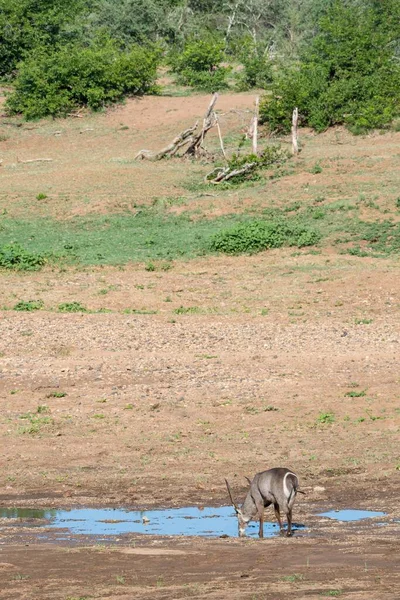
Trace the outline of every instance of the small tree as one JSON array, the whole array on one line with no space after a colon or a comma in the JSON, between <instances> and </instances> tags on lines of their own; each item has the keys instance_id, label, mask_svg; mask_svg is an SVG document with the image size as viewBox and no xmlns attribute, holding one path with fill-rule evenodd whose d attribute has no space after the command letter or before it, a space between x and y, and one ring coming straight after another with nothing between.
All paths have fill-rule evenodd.
<instances>
[{"instance_id":1,"label":"small tree","mask_svg":"<svg viewBox=\"0 0 400 600\"><path fill-rule=\"evenodd\" d=\"M64 115L76 107L86 106L95 110L113 102L120 100L127 95L140 95L154 90L159 54L157 50L134 46L127 52L122 52L113 41L106 39L86 48L79 45L69 45L52 52L43 51L40 55L31 56L26 62L21 64L15 83L15 91L7 98L6 106L9 113L22 113L26 119L40 118L49 115L53 116Z\"/></svg>"},{"instance_id":2,"label":"small tree","mask_svg":"<svg viewBox=\"0 0 400 600\"><path fill-rule=\"evenodd\" d=\"M224 57L224 43L212 40L191 40L185 47L182 53L172 56L171 60L172 68L177 74L179 83L207 91L213 92L227 87L226 77L228 69L219 65Z\"/></svg>"},{"instance_id":3,"label":"small tree","mask_svg":"<svg viewBox=\"0 0 400 600\"><path fill-rule=\"evenodd\" d=\"M400 24L389 26L381 11L363 6L348 6L344 0L337 0L320 21L320 31L311 44L302 54L299 65L280 71L275 78L272 97L264 97L260 107L261 120L269 123L272 129L289 130L291 113L294 106L298 106L303 123L312 126L319 132L331 125L346 124L356 132L387 125L400 111L400 64L393 57L400 35Z\"/></svg>"},{"instance_id":4,"label":"small tree","mask_svg":"<svg viewBox=\"0 0 400 600\"><path fill-rule=\"evenodd\" d=\"M34 49L42 49L46 47L54 48L55 45L61 42L66 43L75 37L76 32L73 26L79 15L83 14L87 8L86 0L36 0L0 0L0 76L8 76L13 75L18 62L25 58Z\"/></svg>"}]
</instances>

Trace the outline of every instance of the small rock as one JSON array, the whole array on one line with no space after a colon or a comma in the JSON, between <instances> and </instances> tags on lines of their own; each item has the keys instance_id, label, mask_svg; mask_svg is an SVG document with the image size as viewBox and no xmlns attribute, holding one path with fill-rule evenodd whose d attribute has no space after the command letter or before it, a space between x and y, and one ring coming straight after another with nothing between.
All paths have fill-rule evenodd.
<instances>
[{"instance_id":1,"label":"small rock","mask_svg":"<svg viewBox=\"0 0 400 600\"><path fill-rule=\"evenodd\" d=\"M313 491L318 492L323 492L325 491L325 487L321 486L315 486L313 489Z\"/></svg>"}]
</instances>

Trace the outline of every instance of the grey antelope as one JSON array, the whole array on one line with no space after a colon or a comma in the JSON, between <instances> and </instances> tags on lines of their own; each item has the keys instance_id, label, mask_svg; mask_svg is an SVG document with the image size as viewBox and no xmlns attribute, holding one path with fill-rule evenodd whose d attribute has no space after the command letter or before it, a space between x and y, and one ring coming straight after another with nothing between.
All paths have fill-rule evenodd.
<instances>
[{"instance_id":1,"label":"grey antelope","mask_svg":"<svg viewBox=\"0 0 400 600\"><path fill-rule=\"evenodd\" d=\"M225 478L227 489L238 519L239 535L240 537L244 536L246 527L251 520L259 518L259 537L263 538L264 508L274 504L275 514L279 524L281 533L285 532L280 515L281 510L286 514L288 526L286 535L291 536L292 520L292 510L296 495L299 492L305 494L299 488L299 481L296 474L286 468L273 468L266 471L256 474L252 481L246 477L247 480L250 484L250 488L240 509L233 499L231 490L228 482Z\"/></svg>"}]
</instances>

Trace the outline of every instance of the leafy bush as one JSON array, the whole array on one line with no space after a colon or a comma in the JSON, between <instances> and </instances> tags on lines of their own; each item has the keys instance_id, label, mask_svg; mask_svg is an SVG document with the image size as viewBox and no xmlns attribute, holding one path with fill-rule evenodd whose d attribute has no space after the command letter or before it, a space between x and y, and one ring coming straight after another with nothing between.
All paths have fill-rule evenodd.
<instances>
[{"instance_id":1,"label":"leafy bush","mask_svg":"<svg viewBox=\"0 0 400 600\"><path fill-rule=\"evenodd\" d=\"M13 310L18 311L30 311L39 310L43 308L45 303L41 300L34 300L24 301L20 300L17 304L14 305Z\"/></svg>"},{"instance_id":2,"label":"leafy bush","mask_svg":"<svg viewBox=\"0 0 400 600\"><path fill-rule=\"evenodd\" d=\"M95 10L90 16L90 28L105 30L111 37L120 41L127 47L132 43L146 43L150 40L155 42L160 36L173 39L177 33L178 27L178 22L173 20L171 13L171 6L172 2L156 0L97 0Z\"/></svg>"},{"instance_id":3,"label":"leafy bush","mask_svg":"<svg viewBox=\"0 0 400 600\"><path fill-rule=\"evenodd\" d=\"M3 268L13 270L38 270L45 264L46 258L39 254L31 253L18 244L9 244L0 248L0 267Z\"/></svg>"},{"instance_id":4,"label":"leafy bush","mask_svg":"<svg viewBox=\"0 0 400 600\"><path fill-rule=\"evenodd\" d=\"M227 254L234 254L247 253L251 254L271 248L278 248L284 246L294 246L301 247L313 245L319 241L320 237L319 233L312 229L298 224L282 221L267 221L255 220L245 223L241 223L230 229L217 233L211 241L211 249L215 251L223 252Z\"/></svg>"},{"instance_id":5,"label":"leafy bush","mask_svg":"<svg viewBox=\"0 0 400 600\"><path fill-rule=\"evenodd\" d=\"M229 184L239 184L247 180L255 180L259 179L259 170L270 166L284 163L290 155L286 151L282 151L279 146L268 146L259 154L233 154L229 160L227 166L214 169L207 175L207 180L211 181L215 178L217 174L226 172L239 171L238 174L229 177ZM244 172L240 172L244 167L248 167Z\"/></svg>"},{"instance_id":6,"label":"leafy bush","mask_svg":"<svg viewBox=\"0 0 400 600\"><path fill-rule=\"evenodd\" d=\"M171 65L174 72L178 75L177 79L178 83L206 91L213 92L228 87L226 79L229 68L219 66L224 56L223 47L223 43L212 40L202 40L193 40L188 43L182 53L171 55Z\"/></svg>"},{"instance_id":7,"label":"leafy bush","mask_svg":"<svg viewBox=\"0 0 400 600\"><path fill-rule=\"evenodd\" d=\"M34 50L46 47L54 49L57 44L67 42L76 36L79 28L74 28L74 23L79 21L88 4L86 0L40 0L0 0L0 77L9 76L13 74L18 63Z\"/></svg>"},{"instance_id":8,"label":"leafy bush","mask_svg":"<svg viewBox=\"0 0 400 600\"><path fill-rule=\"evenodd\" d=\"M50 52L43 52L31 57L21 64L15 83L15 90L7 99L6 105L9 113L22 113L26 119L40 118L49 115L64 115L77 107L86 106L94 110L121 99L128 94L143 94L154 90L159 53L157 50L133 46L128 52L122 52L113 41L106 39L86 48L79 45L69 45Z\"/></svg>"},{"instance_id":9,"label":"leafy bush","mask_svg":"<svg viewBox=\"0 0 400 600\"><path fill-rule=\"evenodd\" d=\"M252 44L246 44L239 56L240 61L244 69L237 74L237 88L241 91L245 91L254 88L258 88L265 89L270 85L273 79L272 67L271 63L267 57L265 51L261 47L257 47Z\"/></svg>"},{"instance_id":10,"label":"leafy bush","mask_svg":"<svg viewBox=\"0 0 400 600\"><path fill-rule=\"evenodd\" d=\"M357 134L372 128L385 127L400 111L400 63L393 58L394 49L393 40L400 35L400 26L388 28L385 12L378 8L373 9L362 5L349 6L342 0L337 0L328 10L326 16L320 21L320 31L307 49L303 51L299 65L280 70L275 77L272 89L272 97L264 97L260 106L260 117L262 122L268 122L272 130L289 131L292 109L298 106L303 124L309 125L319 132L334 124L345 124Z\"/></svg>"}]
</instances>

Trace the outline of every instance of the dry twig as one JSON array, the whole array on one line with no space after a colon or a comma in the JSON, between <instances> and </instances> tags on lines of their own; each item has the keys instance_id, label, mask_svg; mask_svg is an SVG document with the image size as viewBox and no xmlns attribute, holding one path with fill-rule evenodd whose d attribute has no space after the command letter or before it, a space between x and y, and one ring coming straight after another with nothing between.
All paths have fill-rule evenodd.
<instances>
[{"instance_id":1,"label":"dry twig","mask_svg":"<svg viewBox=\"0 0 400 600\"><path fill-rule=\"evenodd\" d=\"M50 162L54 160L51 158L38 158L26 160L20 160L17 156L17 162L21 164L25 164L37 162Z\"/></svg>"}]
</instances>

